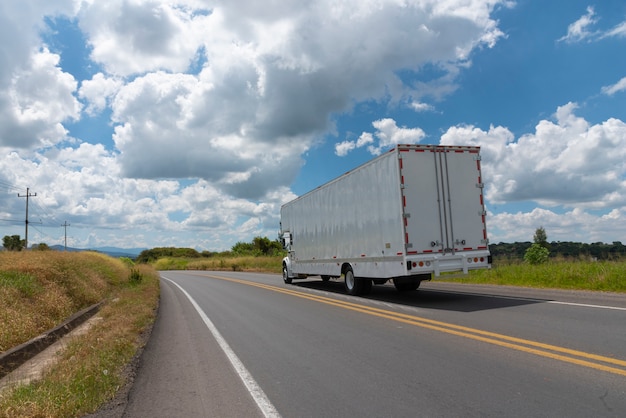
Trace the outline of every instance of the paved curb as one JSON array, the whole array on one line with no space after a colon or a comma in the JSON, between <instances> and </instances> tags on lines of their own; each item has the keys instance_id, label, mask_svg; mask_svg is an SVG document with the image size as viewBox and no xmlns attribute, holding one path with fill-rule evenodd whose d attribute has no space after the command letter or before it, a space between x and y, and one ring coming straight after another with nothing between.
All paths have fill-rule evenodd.
<instances>
[{"instance_id":1,"label":"paved curb","mask_svg":"<svg viewBox=\"0 0 626 418\"><path fill-rule=\"evenodd\" d=\"M60 325L38 336L27 342L8 350L0 355L0 379L7 375L57 341L62 337L80 325L100 310L103 301L82 310L73 315L67 320Z\"/></svg>"}]
</instances>

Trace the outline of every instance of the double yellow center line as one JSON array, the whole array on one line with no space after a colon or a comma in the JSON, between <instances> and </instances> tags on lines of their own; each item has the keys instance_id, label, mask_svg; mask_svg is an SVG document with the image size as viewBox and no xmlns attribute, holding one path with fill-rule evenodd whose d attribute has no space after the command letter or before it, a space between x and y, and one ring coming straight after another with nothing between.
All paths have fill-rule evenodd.
<instances>
[{"instance_id":1,"label":"double yellow center line","mask_svg":"<svg viewBox=\"0 0 626 418\"><path fill-rule=\"evenodd\" d=\"M577 365L607 372L619 375L626 376L626 361L534 341L444 322L416 316L363 305L274 286L237 279L203 274L203 276L252 286L309 300L398 322L462 337L516 350Z\"/></svg>"}]
</instances>

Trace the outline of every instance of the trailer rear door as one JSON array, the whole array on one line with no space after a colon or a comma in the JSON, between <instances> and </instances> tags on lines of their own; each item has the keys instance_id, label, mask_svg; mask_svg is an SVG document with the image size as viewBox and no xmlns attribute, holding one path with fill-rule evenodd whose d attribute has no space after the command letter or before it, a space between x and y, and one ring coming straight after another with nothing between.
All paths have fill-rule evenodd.
<instances>
[{"instance_id":1,"label":"trailer rear door","mask_svg":"<svg viewBox=\"0 0 626 418\"><path fill-rule=\"evenodd\" d=\"M407 254L441 253L446 254L466 251L487 249L485 219L479 151L479 147L447 147L423 145L412 145L398 147L405 222L405 244L407 248Z\"/></svg>"}]
</instances>

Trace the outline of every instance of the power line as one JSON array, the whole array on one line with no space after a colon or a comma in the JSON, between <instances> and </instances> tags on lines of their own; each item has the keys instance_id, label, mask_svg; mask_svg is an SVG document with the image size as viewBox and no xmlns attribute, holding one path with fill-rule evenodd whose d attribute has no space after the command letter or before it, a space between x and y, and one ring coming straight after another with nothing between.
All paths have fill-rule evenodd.
<instances>
[{"instance_id":1,"label":"power line","mask_svg":"<svg viewBox=\"0 0 626 418\"><path fill-rule=\"evenodd\" d=\"M46 234L38 228L33 225L33 222L29 222L29 229L31 237L31 241L39 240L39 243L43 242L49 235ZM39 234L33 234L32 230L34 230ZM32 249L32 244L31 247Z\"/></svg>"},{"instance_id":2,"label":"power line","mask_svg":"<svg viewBox=\"0 0 626 418\"><path fill-rule=\"evenodd\" d=\"M43 226L56 226L60 223L50 211L49 209L43 206L36 201L32 202L41 212L40 220L42 218L42 224L46 224Z\"/></svg>"},{"instance_id":3,"label":"power line","mask_svg":"<svg viewBox=\"0 0 626 418\"><path fill-rule=\"evenodd\" d=\"M0 222L5 222L13 224L18 224L22 222L11 217L15 215L12 211L13 207L6 207L3 204L1 209L4 213L1 214L7 217L0 218ZM0 190L5 191L8 193L19 191L24 189L24 187L17 186L4 180L0 179ZM6 199L5 202L9 202Z\"/></svg>"},{"instance_id":4,"label":"power line","mask_svg":"<svg viewBox=\"0 0 626 418\"><path fill-rule=\"evenodd\" d=\"M29 199L32 197L38 196L37 193L31 193L29 187L22 187L8 182L5 180L0 179L0 193L4 191L8 192L17 191L19 197L26 197L26 217L21 221L12 217L16 215L15 208L5 208L9 211L1 214L7 217L0 217L0 224L9 225L18 225L23 222L25 226L25 244L28 249L29 231L31 236L34 229L37 232L44 238L57 240L59 238L54 238L33 224L41 224L42 227L57 227L59 225L65 228L64 234L65 244L65 248L67 248L67 226L71 225L66 221L62 224L52 213L51 208L44 204L43 205L37 200ZM39 219L39 223L30 219L35 217ZM19 193L20 190L24 190L26 188L26 194ZM78 228L81 228L79 224Z\"/></svg>"},{"instance_id":5,"label":"power line","mask_svg":"<svg viewBox=\"0 0 626 418\"><path fill-rule=\"evenodd\" d=\"M32 228L33 223L30 218L35 217L39 217L41 225L48 227L55 227L61 222L51 213L51 209L41 204L37 200L29 201L29 228ZM19 186L0 179L0 192L5 190L8 192L24 190L26 187ZM25 222L8 217L3 218L0 218L0 222L15 223ZM8 211L5 213L10 216L15 215L14 208L7 207L3 209ZM21 197L26 197L21 195L17 194Z\"/></svg>"},{"instance_id":6,"label":"power line","mask_svg":"<svg viewBox=\"0 0 626 418\"><path fill-rule=\"evenodd\" d=\"M6 188L7 192L12 192L22 190L25 188L23 187L6 182L7 181L0 180L0 187L5 188Z\"/></svg>"},{"instance_id":7,"label":"power line","mask_svg":"<svg viewBox=\"0 0 626 418\"><path fill-rule=\"evenodd\" d=\"M0 221L3 222L8 222L12 223L17 224L21 223L23 221L19 221L14 219L10 219L0 218Z\"/></svg>"}]
</instances>

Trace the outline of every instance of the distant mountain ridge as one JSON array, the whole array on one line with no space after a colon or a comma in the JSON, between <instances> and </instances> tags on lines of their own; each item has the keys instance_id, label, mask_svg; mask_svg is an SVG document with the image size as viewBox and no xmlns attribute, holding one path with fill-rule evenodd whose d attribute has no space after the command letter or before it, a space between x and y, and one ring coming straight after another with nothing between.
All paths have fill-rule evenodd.
<instances>
[{"instance_id":1,"label":"distant mountain ridge","mask_svg":"<svg viewBox=\"0 0 626 418\"><path fill-rule=\"evenodd\" d=\"M146 248L133 248L127 249L115 247L108 247L98 247L85 249L81 249L77 248L67 247L67 251L72 252L91 251L95 251L106 254L112 257L118 258L122 257L135 258L143 251L148 249ZM49 248L59 251L64 251L65 247L62 245L54 245Z\"/></svg>"}]
</instances>

